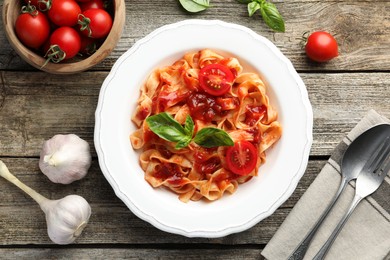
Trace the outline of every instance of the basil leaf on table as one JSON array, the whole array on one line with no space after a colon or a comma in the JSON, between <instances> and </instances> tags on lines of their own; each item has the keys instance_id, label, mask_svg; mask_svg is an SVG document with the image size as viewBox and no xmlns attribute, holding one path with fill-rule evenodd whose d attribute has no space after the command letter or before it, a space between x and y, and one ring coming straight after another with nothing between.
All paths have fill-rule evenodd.
<instances>
[{"instance_id":1,"label":"basil leaf on table","mask_svg":"<svg viewBox=\"0 0 390 260\"><path fill-rule=\"evenodd\" d=\"M258 10L262 7L261 6L260 3L256 2L257 1L253 1L249 3L248 6L248 13L250 17Z\"/></svg>"},{"instance_id":2,"label":"basil leaf on table","mask_svg":"<svg viewBox=\"0 0 390 260\"><path fill-rule=\"evenodd\" d=\"M236 0L239 2L245 4L247 4L248 16L252 16L258 11L260 11L262 17L265 23L272 29L279 32L285 32L285 26L284 21L276 6L272 3L265 0Z\"/></svg>"},{"instance_id":3,"label":"basil leaf on table","mask_svg":"<svg viewBox=\"0 0 390 260\"><path fill-rule=\"evenodd\" d=\"M284 21L282 17L274 4L269 2L263 2L261 5L260 11L263 19L267 25L271 28L276 31L283 32L285 32L285 28Z\"/></svg>"},{"instance_id":4,"label":"basil leaf on table","mask_svg":"<svg viewBox=\"0 0 390 260\"><path fill-rule=\"evenodd\" d=\"M150 129L161 138L168 141L174 142L178 142L182 140L187 138L188 135L186 131L172 116L165 112L151 116L150 116L145 120L148 124Z\"/></svg>"},{"instance_id":5,"label":"basil leaf on table","mask_svg":"<svg viewBox=\"0 0 390 260\"><path fill-rule=\"evenodd\" d=\"M204 10L210 7L209 2L209 0L179 0L180 3L183 7L185 9L189 12L199 12Z\"/></svg>"},{"instance_id":6,"label":"basil leaf on table","mask_svg":"<svg viewBox=\"0 0 390 260\"><path fill-rule=\"evenodd\" d=\"M217 128L207 127L209 128L204 128L197 132L196 136L194 138L194 142L199 145L208 148L216 147L221 146L233 146L234 144L233 140L231 138L228 133L221 129Z\"/></svg>"}]
</instances>

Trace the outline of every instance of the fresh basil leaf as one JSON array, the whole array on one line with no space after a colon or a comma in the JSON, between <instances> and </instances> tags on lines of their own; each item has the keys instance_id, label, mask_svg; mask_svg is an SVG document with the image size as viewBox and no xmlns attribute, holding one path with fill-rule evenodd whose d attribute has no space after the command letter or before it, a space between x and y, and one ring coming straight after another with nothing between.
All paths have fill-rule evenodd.
<instances>
[{"instance_id":1,"label":"fresh basil leaf","mask_svg":"<svg viewBox=\"0 0 390 260\"><path fill-rule=\"evenodd\" d=\"M209 1L201 0L179 0L180 4L184 7L183 8L189 12L199 12L204 10L208 8L209 6Z\"/></svg>"},{"instance_id":2,"label":"fresh basil leaf","mask_svg":"<svg viewBox=\"0 0 390 260\"><path fill-rule=\"evenodd\" d=\"M184 127L184 129L187 135L191 137L192 139L194 128L194 122L191 117L190 115L187 115Z\"/></svg>"},{"instance_id":3,"label":"fresh basil leaf","mask_svg":"<svg viewBox=\"0 0 390 260\"><path fill-rule=\"evenodd\" d=\"M239 2L245 4L247 4L253 1L254 0L236 0Z\"/></svg>"},{"instance_id":4,"label":"fresh basil leaf","mask_svg":"<svg viewBox=\"0 0 390 260\"><path fill-rule=\"evenodd\" d=\"M255 12L261 8L261 6L258 2L252 1L254 2L250 2L248 5L248 12L249 16L252 16Z\"/></svg>"},{"instance_id":5,"label":"fresh basil leaf","mask_svg":"<svg viewBox=\"0 0 390 260\"><path fill-rule=\"evenodd\" d=\"M260 11L263 19L268 26L274 30L280 32L285 32L285 26L284 21L282 17L274 4L269 2L263 2L261 5Z\"/></svg>"},{"instance_id":6,"label":"fresh basil leaf","mask_svg":"<svg viewBox=\"0 0 390 260\"><path fill-rule=\"evenodd\" d=\"M150 129L161 138L168 141L174 142L178 142L184 139L188 136L185 130L172 116L165 112L151 116L150 116L145 120L148 124Z\"/></svg>"},{"instance_id":7,"label":"fresh basil leaf","mask_svg":"<svg viewBox=\"0 0 390 260\"><path fill-rule=\"evenodd\" d=\"M203 6L208 7L210 6L209 1L210 0L191 0L194 2L198 4Z\"/></svg>"},{"instance_id":8,"label":"fresh basil leaf","mask_svg":"<svg viewBox=\"0 0 390 260\"><path fill-rule=\"evenodd\" d=\"M182 139L183 140L178 141L175 147L175 149L181 149L187 147L192 140L192 136L188 136Z\"/></svg>"},{"instance_id":9,"label":"fresh basil leaf","mask_svg":"<svg viewBox=\"0 0 390 260\"><path fill-rule=\"evenodd\" d=\"M199 131L194 138L194 142L199 145L208 148L216 147L221 146L233 146L234 144L233 140L231 138L228 133L227 133L223 130L222 129L209 127L210 128L204 128Z\"/></svg>"}]
</instances>

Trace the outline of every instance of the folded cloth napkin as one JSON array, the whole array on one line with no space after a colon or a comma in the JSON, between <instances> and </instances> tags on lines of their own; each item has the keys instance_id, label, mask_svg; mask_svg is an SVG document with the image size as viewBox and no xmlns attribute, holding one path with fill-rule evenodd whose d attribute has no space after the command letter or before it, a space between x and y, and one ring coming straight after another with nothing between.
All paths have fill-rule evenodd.
<instances>
[{"instance_id":1,"label":"folded cloth napkin","mask_svg":"<svg viewBox=\"0 0 390 260\"><path fill-rule=\"evenodd\" d=\"M341 181L340 166L344 152L352 140L371 127L383 123L390 123L388 119L381 116L372 109L339 144L322 170L301 198L294 207L281 226L262 252L263 257L270 260L287 259L301 241L315 224L330 202L335 194ZM327 254L326 259L365 259L369 260L382 259L390 259L390 179L388 174L378 190L370 196L361 201L341 231ZM312 259L328 238L335 227L347 210L354 196L354 182L351 182L341 195L338 201L323 223L312 241L304 259Z\"/></svg>"}]
</instances>

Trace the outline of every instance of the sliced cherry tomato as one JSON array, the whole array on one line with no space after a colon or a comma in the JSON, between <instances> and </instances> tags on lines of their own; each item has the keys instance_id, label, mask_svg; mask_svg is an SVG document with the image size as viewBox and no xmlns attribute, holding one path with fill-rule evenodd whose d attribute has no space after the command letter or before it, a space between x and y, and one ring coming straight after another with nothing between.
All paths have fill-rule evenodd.
<instances>
[{"instance_id":1,"label":"sliced cherry tomato","mask_svg":"<svg viewBox=\"0 0 390 260\"><path fill-rule=\"evenodd\" d=\"M305 46L305 50L308 57L313 60L319 62L325 62L330 60L338 56L338 46L337 42L333 36L327 32L322 31L318 31L313 33L308 37L307 42Z\"/></svg>"},{"instance_id":2,"label":"sliced cherry tomato","mask_svg":"<svg viewBox=\"0 0 390 260\"><path fill-rule=\"evenodd\" d=\"M103 0L91 0L86 2L80 3L81 10L84 11L90 9L105 9L104 3Z\"/></svg>"},{"instance_id":3,"label":"sliced cherry tomato","mask_svg":"<svg viewBox=\"0 0 390 260\"><path fill-rule=\"evenodd\" d=\"M37 10L33 6L28 5L24 10L22 14L19 15L16 21L15 26L15 30L18 37L21 42L28 47L34 48L38 48L45 43L49 36L50 30L50 26L47 18L44 14Z\"/></svg>"},{"instance_id":4,"label":"sliced cherry tomato","mask_svg":"<svg viewBox=\"0 0 390 260\"><path fill-rule=\"evenodd\" d=\"M77 2L73 0L52 0L50 9L48 11L48 15L50 20L55 24L59 26L69 26L71 27L77 24L78 20L78 17L81 12L81 9Z\"/></svg>"},{"instance_id":5,"label":"sliced cherry tomato","mask_svg":"<svg viewBox=\"0 0 390 260\"><path fill-rule=\"evenodd\" d=\"M50 47L47 54L48 60L53 61L51 62L57 63L63 60L69 59L74 57L80 51L81 45L81 40L79 35L77 31L70 27L60 27L53 32L50 37L49 44L50 42Z\"/></svg>"},{"instance_id":6,"label":"sliced cherry tomato","mask_svg":"<svg viewBox=\"0 0 390 260\"><path fill-rule=\"evenodd\" d=\"M205 66L200 70L199 75L199 83L201 88L206 92L212 95L216 96L220 96L224 94L229 91L234 81L235 77L231 70L227 67L223 65L219 64L210 64Z\"/></svg>"},{"instance_id":7,"label":"sliced cherry tomato","mask_svg":"<svg viewBox=\"0 0 390 260\"><path fill-rule=\"evenodd\" d=\"M226 154L226 163L230 171L236 174L245 176L251 173L255 169L257 162L257 150L255 146L251 143L247 141L243 140L241 141L237 141L233 146L228 148Z\"/></svg>"},{"instance_id":8,"label":"sliced cherry tomato","mask_svg":"<svg viewBox=\"0 0 390 260\"><path fill-rule=\"evenodd\" d=\"M89 9L85 11L80 16L78 21L80 30L84 35L93 38L102 38L108 35L111 29L112 25L112 19L110 15L106 11L102 9Z\"/></svg>"}]
</instances>

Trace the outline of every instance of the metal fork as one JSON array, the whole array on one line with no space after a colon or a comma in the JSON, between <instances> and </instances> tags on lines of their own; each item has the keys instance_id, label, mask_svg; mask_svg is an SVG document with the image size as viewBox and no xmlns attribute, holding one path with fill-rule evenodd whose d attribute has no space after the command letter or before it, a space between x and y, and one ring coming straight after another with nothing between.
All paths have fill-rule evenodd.
<instances>
[{"instance_id":1,"label":"metal fork","mask_svg":"<svg viewBox=\"0 0 390 260\"><path fill-rule=\"evenodd\" d=\"M349 209L340 221L328 239L313 259L316 260L324 259L325 256L336 238L344 225L360 201L364 198L371 194L378 189L390 169L390 135L386 139L373 154L364 166L359 175L356 181L356 186L355 195Z\"/></svg>"}]
</instances>

